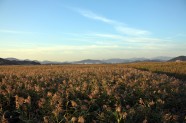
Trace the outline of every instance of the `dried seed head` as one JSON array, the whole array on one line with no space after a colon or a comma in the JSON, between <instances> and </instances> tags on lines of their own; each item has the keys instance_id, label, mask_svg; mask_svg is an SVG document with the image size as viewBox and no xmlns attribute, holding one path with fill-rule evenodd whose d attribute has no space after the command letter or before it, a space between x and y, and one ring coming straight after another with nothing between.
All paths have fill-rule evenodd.
<instances>
[{"instance_id":1,"label":"dried seed head","mask_svg":"<svg viewBox=\"0 0 186 123\"><path fill-rule=\"evenodd\" d=\"M166 102L161 99L158 99L157 102L161 104L164 104Z\"/></svg>"},{"instance_id":2,"label":"dried seed head","mask_svg":"<svg viewBox=\"0 0 186 123\"><path fill-rule=\"evenodd\" d=\"M152 106L156 103L152 100L153 101L149 102L149 105Z\"/></svg>"},{"instance_id":3,"label":"dried seed head","mask_svg":"<svg viewBox=\"0 0 186 123\"><path fill-rule=\"evenodd\" d=\"M142 98L140 98L139 101L140 104L143 105L144 105L144 102Z\"/></svg>"},{"instance_id":4,"label":"dried seed head","mask_svg":"<svg viewBox=\"0 0 186 123\"><path fill-rule=\"evenodd\" d=\"M78 123L84 123L85 121L83 117L84 116L79 116L78 119Z\"/></svg>"},{"instance_id":5,"label":"dried seed head","mask_svg":"<svg viewBox=\"0 0 186 123\"><path fill-rule=\"evenodd\" d=\"M127 113L125 111L122 115L123 119L126 119L127 115Z\"/></svg>"},{"instance_id":6,"label":"dried seed head","mask_svg":"<svg viewBox=\"0 0 186 123\"><path fill-rule=\"evenodd\" d=\"M77 103L75 101L71 100L72 107L77 107Z\"/></svg>"},{"instance_id":7,"label":"dried seed head","mask_svg":"<svg viewBox=\"0 0 186 123\"><path fill-rule=\"evenodd\" d=\"M30 106L31 102L31 98L32 97L28 96L27 99L24 100L24 103L28 103Z\"/></svg>"},{"instance_id":8,"label":"dried seed head","mask_svg":"<svg viewBox=\"0 0 186 123\"><path fill-rule=\"evenodd\" d=\"M48 116L45 116L43 117L44 123L49 123L49 117Z\"/></svg>"},{"instance_id":9,"label":"dried seed head","mask_svg":"<svg viewBox=\"0 0 186 123\"><path fill-rule=\"evenodd\" d=\"M122 108L121 110L121 106L117 106L116 108L116 112L121 112Z\"/></svg>"},{"instance_id":10,"label":"dried seed head","mask_svg":"<svg viewBox=\"0 0 186 123\"><path fill-rule=\"evenodd\" d=\"M76 117L72 117L71 120L72 122L76 122L77 120L77 118Z\"/></svg>"},{"instance_id":11,"label":"dried seed head","mask_svg":"<svg viewBox=\"0 0 186 123\"><path fill-rule=\"evenodd\" d=\"M52 97L52 93L51 92L47 92L47 97Z\"/></svg>"}]
</instances>

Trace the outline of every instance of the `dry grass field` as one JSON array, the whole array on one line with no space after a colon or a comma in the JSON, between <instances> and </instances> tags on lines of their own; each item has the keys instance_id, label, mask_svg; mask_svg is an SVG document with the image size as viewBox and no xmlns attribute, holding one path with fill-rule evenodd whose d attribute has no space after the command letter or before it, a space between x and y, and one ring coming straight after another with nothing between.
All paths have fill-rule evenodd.
<instances>
[{"instance_id":1,"label":"dry grass field","mask_svg":"<svg viewBox=\"0 0 186 123\"><path fill-rule=\"evenodd\" d=\"M2 122L9 122L50 123L61 123L70 122L74 123L77 122L82 123L111 122L120 123L124 122L131 123L157 123L162 122L166 123L173 122L186 122L186 85L185 81L177 78L180 74L185 78L186 63L142 63L138 64L95 65L57 65L49 66L45 65L37 66L0 66L0 117ZM165 74L153 73L159 71L165 73L169 73L176 76L176 78ZM150 71L142 71L145 69ZM143 70L138 70L139 68Z\"/></svg>"},{"instance_id":2,"label":"dry grass field","mask_svg":"<svg viewBox=\"0 0 186 123\"><path fill-rule=\"evenodd\" d=\"M128 64L128 67L132 67L138 69L147 71L151 71L157 73L161 73L166 74L170 76L175 77L179 79L186 80L186 62L143 62L139 63L134 63Z\"/></svg>"}]
</instances>

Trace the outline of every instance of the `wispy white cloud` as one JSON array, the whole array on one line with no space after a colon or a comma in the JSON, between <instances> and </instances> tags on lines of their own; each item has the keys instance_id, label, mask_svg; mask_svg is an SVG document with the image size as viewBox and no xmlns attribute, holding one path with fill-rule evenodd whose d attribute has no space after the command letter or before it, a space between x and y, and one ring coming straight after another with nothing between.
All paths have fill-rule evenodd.
<instances>
[{"instance_id":1,"label":"wispy white cloud","mask_svg":"<svg viewBox=\"0 0 186 123\"><path fill-rule=\"evenodd\" d=\"M151 33L149 31L143 30L132 28L126 27L118 26L114 28L116 29L116 30L121 33L128 35L140 36L144 35L148 35Z\"/></svg>"},{"instance_id":2,"label":"wispy white cloud","mask_svg":"<svg viewBox=\"0 0 186 123\"><path fill-rule=\"evenodd\" d=\"M161 44L169 41L170 40L156 38L142 37L130 37L126 39L128 42L139 43L150 43L156 45L157 45L157 43Z\"/></svg>"},{"instance_id":3,"label":"wispy white cloud","mask_svg":"<svg viewBox=\"0 0 186 123\"><path fill-rule=\"evenodd\" d=\"M120 34L104 33L96 32L92 32L90 33L74 33L77 35L67 35L71 37L67 38L64 39L66 40L76 42L76 41L78 42L82 42L90 44L116 44L118 45L122 43L122 44L124 43L128 43L133 44L138 43L139 45L139 43L143 44L146 43L150 43L156 45L158 43L160 44L172 41L169 39L163 38L165 39L152 37L146 36L128 36Z\"/></svg>"},{"instance_id":4,"label":"wispy white cloud","mask_svg":"<svg viewBox=\"0 0 186 123\"><path fill-rule=\"evenodd\" d=\"M124 23L111 19L107 18L103 16L101 16L89 10L75 9L73 10L75 10L83 16L88 18L100 21L108 24L114 27L115 30L120 33L126 35L132 36L136 36L149 35L150 33L149 31L140 29L133 28L128 26Z\"/></svg>"},{"instance_id":5,"label":"wispy white cloud","mask_svg":"<svg viewBox=\"0 0 186 123\"><path fill-rule=\"evenodd\" d=\"M110 19L107 18L96 14L91 11L79 9L76 10L82 15L82 16L87 17L91 19L98 20L104 22L108 24L121 25L123 25L123 23Z\"/></svg>"},{"instance_id":6,"label":"wispy white cloud","mask_svg":"<svg viewBox=\"0 0 186 123\"><path fill-rule=\"evenodd\" d=\"M48 46L44 46L42 47L43 46L37 47L38 46L31 47L27 48L29 47L24 48L24 47L13 48L11 49L3 49L2 47L2 51L16 52L20 51L21 52L43 52L58 51L74 51L89 50L104 49L114 49L120 47L117 45L82 45L84 46L80 45L82 46L74 45L52 45Z\"/></svg>"},{"instance_id":7,"label":"wispy white cloud","mask_svg":"<svg viewBox=\"0 0 186 123\"><path fill-rule=\"evenodd\" d=\"M139 37L125 36L117 34L112 34L98 33L94 33L92 34L88 34L98 38L103 39L101 38L106 39L112 39L112 42L115 43L119 42L128 43L126 42L131 43L152 43L154 44L159 43L163 43L171 41L167 39L164 39L156 38L141 36L143 37Z\"/></svg>"}]
</instances>

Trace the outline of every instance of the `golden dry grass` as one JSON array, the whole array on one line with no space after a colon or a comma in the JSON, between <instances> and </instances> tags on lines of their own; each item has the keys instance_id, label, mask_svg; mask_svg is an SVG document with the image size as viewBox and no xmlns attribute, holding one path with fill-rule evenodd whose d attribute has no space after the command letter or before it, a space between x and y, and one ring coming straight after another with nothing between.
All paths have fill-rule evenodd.
<instances>
[{"instance_id":1,"label":"golden dry grass","mask_svg":"<svg viewBox=\"0 0 186 123\"><path fill-rule=\"evenodd\" d=\"M43 122L47 123L72 122L133 122L184 122L186 114L186 86L185 82L163 74L158 74L146 71L143 71L132 68L127 68L126 65L119 64L117 65L86 65L42 66L0 66L0 118L4 117L6 111L12 116L6 119L13 120L15 113L19 111L21 120L29 122Z\"/></svg>"},{"instance_id":2,"label":"golden dry grass","mask_svg":"<svg viewBox=\"0 0 186 123\"><path fill-rule=\"evenodd\" d=\"M186 80L186 62L142 62L138 63L135 63L127 64L128 67L138 68L136 69L151 71L157 73L163 73L168 75L171 76L175 77L179 79Z\"/></svg>"}]
</instances>

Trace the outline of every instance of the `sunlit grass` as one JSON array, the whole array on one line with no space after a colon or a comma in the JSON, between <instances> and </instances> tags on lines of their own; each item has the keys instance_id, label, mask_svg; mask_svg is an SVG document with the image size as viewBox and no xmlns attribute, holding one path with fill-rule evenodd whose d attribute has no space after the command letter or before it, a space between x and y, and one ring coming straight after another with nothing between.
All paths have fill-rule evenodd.
<instances>
[{"instance_id":1,"label":"sunlit grass","mask_svg":"<svg viewBox=\"0 0 186 123\"><path fill-rule=\"evenodd\" d=\"M122 64L116 65L79 65L49 66L0 66L0 116L3 122L10 120L19 120L29 122L46 122L44 123L77 122L81 123L88 122L184 122L186 114L186 84L182 81L164 74L158 74L126 67L128 65ZM160 65L158 62L153 65ZM150 63L144 63L150 65ZM175 68L175 66L171 66Z\"/></svg>"},{"instance_id":2,"label":"sunlit grass","mask_svg":"<svg viewBox=\"0 0 186 123\"><path fill-rule=\"evenodd\" d=\"M135 63L127 64L128 67L138 68L137 69L150 71L158 73L163 73L177 78L180 79L186 80L186 62L143 62L139 63Z\"/></svg>"}]
</instances>

